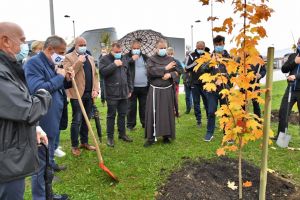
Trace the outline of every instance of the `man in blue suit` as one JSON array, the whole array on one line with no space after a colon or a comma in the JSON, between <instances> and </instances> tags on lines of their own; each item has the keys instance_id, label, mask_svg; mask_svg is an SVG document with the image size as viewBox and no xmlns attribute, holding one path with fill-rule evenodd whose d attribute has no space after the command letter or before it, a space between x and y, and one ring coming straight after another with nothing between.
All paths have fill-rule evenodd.
<instances>
[{"instance_id":1,"label":"man in blue suit","mask_svg":"<svg viewBox=\"0 0 300 200\"><path fill-rule=\"evenodd\" d=\"M55 140L59 135L59 127L64 105L64 89L68 84L67 80L69 81L71 77L70 73L65 71L66 70L60 67L61 63L64 58L66 47L66 42L61 38L57 36L50 36L45 42L43 51L37 55L32 57L24 66L26 80L31 93L34 93L41 88L43 88L50 92L52 99L52 104L47 113L40 121L40 125L47 134L48 138L49 158L51 167L56 171L65 169L65 167L61 167L56 164L54 160ZM32 176L32 195L34 200L45 200L45 190L44 175L46 155L44 149L39 149L40 168L38 173ZM68 199L67 195L54 195L54 199Z\"/></svg>"}]
</instances>

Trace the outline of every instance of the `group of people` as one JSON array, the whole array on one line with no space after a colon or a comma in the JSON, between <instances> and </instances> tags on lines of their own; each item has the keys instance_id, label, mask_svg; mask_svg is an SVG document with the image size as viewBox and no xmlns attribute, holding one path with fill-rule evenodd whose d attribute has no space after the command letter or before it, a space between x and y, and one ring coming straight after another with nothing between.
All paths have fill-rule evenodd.
<instances>
[{"instance_id":1,"label":"group of people","mask_svg":"<svg viewBox=\"0 0 300 200\"><path fill-rule=\"evenodd\" d=\"M87 41L82 37L75 38L73 47L66 52L67 44L61 37L55 36L48 37L45 42L34 42L31 47L31 52L28 56L29 51L22 28L16 24L3 21L0 25L0 108L0 199L9 200L16 200L23 199L25 184L25 177L31 175L32 191L32 199L37 200L44 200L46 195L45 190L45 171L48 160L52 170L57 171L66 170L65 166L55 164L54 155L64 153L59 149L60 135L60 130L66 130L68 123L68 101L72 109L72 120L70 129L71 141L71 154L77 157L81 155L83 149L94 152L96 148L88 143L88 127L83 117L78 98L81 98L88 117L91 118L94 101L101 91L101 101L107 103L106 128L108 147L114 147L115 118L117 117L117 124L118 138L125 142L134 142L125 131L135 129L137 121L137 111L138 109L141 124L144 129L145 147L152 146L161 136L163 143L168 144L176 137L175 117L179 117L178 100L179 76L183 74L186 98L186 114L190 113L193 104L194 112L197 126L202 127L202 116L200 104L202 98L207 119L207 125L204 140L208 142L213 139L216 117L215 113L218 106L226 103L226 99L222 99L219 93L222 89L230 87L228 83L216 82L217 91L209 92L204 90L203 83L199 78L202 74L207 73L214 75L220 73L231 76L226 70L226 66L221 64L216 67L200 67L199 71L194 70L196 60L205 54L210 52L203 41L197 42L195 51L187 55L185 65L174 58L174 49L170 47L165 39L159 39L156 44L156 52L151 58L141 52L141 41L137 40L132 42L130 51L123 56L122 44L116 42L112 43L110 51L103 51L98 63L99 73L97 73L96 63L87 48ZM293 89L292 102L289 108L285 107L288 93L285 94L279 112L284 113L296 102L300 105L300 41L299 39L297 53L291 55L281 70L286 73L291 72L287 79L293 82ZM225 49L225 37L218 35L213 39L214 49L211 54L218 53L225 57L231 57ZM250 66L258 81L266 75L265 66ZM254 113L260 117L261 113L258 102L253 99ZM52 199L68 199L67 195L51 194ZM280 121L278 132L287 125ZM75 82L77 86L78 94L74 87ZM99 75L101 84L99 88ZM46 144L47 148L40 144Z\"/></svg>"}]
</instances>

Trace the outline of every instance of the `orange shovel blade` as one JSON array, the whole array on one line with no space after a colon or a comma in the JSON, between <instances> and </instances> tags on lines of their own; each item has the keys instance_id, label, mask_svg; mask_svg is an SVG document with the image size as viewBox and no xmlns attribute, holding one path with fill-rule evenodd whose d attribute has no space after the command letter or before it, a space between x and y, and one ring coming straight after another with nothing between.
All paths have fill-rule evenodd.
<instances>
[{"instance_id":1,"label":"orange shovel blade","mask_svg":"<svg viewBox=\"0 0 300 200\"><path fill-rule=\"evenodd\" d=\"M105 163L99 163L99 167L104 171L113 179L116 181L118 181L118 178L103 164Z\"/></svg>"}]
</instances>

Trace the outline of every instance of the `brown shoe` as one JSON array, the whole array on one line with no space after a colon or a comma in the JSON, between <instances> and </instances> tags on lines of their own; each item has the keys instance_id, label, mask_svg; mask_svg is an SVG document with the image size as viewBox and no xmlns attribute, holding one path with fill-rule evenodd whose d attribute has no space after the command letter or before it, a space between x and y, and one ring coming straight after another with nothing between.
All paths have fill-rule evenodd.
<instances>
[{"instance_id":1,"label":"brown shoe","mask_svg":"<svg viewBox=\"0 0 300 200\"><path fill-rule=\"evenodd\" d=\"M80 156L81 152L79 148L77 147L72 147L72 151L71 149L73 155L76 156Z\"/></svg>"},{"instance_id":2,"label":"brown shoe","mask_svg":"<svg viewBox=\"0 0 300 200\"><path fill-rule=\"evenodd\" d=\"M81 148L85 148L87 150L91 151L95 151L96 149L97 148L93 146L86 143L85 144L81 144L80 147Z\"/></svg>"}]
</instances>

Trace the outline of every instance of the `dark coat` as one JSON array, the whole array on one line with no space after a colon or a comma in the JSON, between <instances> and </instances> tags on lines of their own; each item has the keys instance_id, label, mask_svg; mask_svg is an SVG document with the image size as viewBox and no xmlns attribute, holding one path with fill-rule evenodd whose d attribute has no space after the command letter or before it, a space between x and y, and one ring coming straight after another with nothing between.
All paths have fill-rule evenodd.
<instances>
[{"instance_id":1,"label":"dark coat","mask_svg":"<svg viewBox=\"0 0 300 200\"><path fill-rule=\"evenodd\" d=\"M135 62L132 58L133 54L132 56L131 50L129 53L125 54L123 59L126 64L128 67L130 73L131 83L134 84L135 74ZM147 63L148 57L147 55L143 54L141 54L141 55L143 59L146 64ZM147 67L145 63L145 69Z\"/></svg>"},{"instance_id":2,"label":"dark coat","mask_svg":"<svg viewBox=\"0 0 300 200\"><path fill-rule=\"evenodd\" d=\"M175 72L176 70L178 74L180 73L180 69L177 67L174 68L170 70L165 70L166 64L167 66L170 62L175 61L173 57L167 56L161 57L157 55L154 55L148 59L147 66L148 77L149 79L150 84L151 84L158 87L166 87L173 84L175 79L177 78L177 76ZM170 73L172 77L171 78L167 80L163 80L162 77L163 77L165 73Z\"/></svg>"},{"instance_id":3,"label":"dark coat","mask_svg":"<svg viewBox=\"0 0 300 200\"><path fill-rule=\"evenodd\" d=\"M295 75L296 77L296 79L293 85L293 90L296 91L300 91L300 65L295 63L295 59L298 54L299 56L299 52L295 53L294 53L289 56L287 62L286 61L282 67L281 71L284 73L289 73L289 75Z\"/></svg>"},{"instance_id":4,"label":"dark coat","mask_svg":"<svg viewBox=\"0 0 300 200\"><path fill-rule=\"evenodd\" d=\"M24 66L26 80L31 94L33 94L39 89L43 88L50 92L52 99L52 104L48 111L46 115L42 117L40 121L40 125L47 134L47 136L51 139L55 138L59 133L62 114L65 103L64 86L67 85L63 76L56 73L53 63L49 61L45 54L42 52L37 55L32 57Z\"/></svg>"},{"instance_id":5,"label":"dark coat","mask_svg":"<svg viewBox=\"0 0 300 200\"><path fill-rule=\"evenodd\" d=\"M194 69L194 67L188 68L188 66L194 63L197 59L203 55L205 54L199 54L196 50L188 56L187 67L186 71L190 73L191 75L191 84L194 85L194 84L199 85L203 85L203 84L201 80L199 80L199 78L202 74L203 73L199 70L195 72Z\"/></svg>"},{"instance_id":6,"label":"dark coat","mask_svg":"<svg viewBox=\"0 0 300 200\"><path fill-rule=\"evenodd\" d=\"M175 68L169 70L165 70L166 65L175 60L173 57L167 56L162 57L155 55L148 59L147 65L148 71L148 75L150 83L150 86L147 98L146 108L145 115L145 138L151 140L155 137L166 136L171 138L175 138L175 117L174 113L175 103L175 91L173 86L174 80L177 76L175 71L180 70ZM165 73L171 73L171 78L167 80L162 79Z\"/></svg>"},{"instance_id":7,"label":"dark coat","mask_svg":"<svg viewBox=\"0 0 300 200\"><path fill-rule=\"evenodd\" d=\"M27 88L23 71L20 65L9 57L4 53L0 51L0 102L0 183L2 183L23 178L37 172L39 168L38 163L37 145L36 136L36 124L40 117L46 114L50 105L51 97L49 93L44 90L40 90L31 96Z\"/></svg>"},{"instance_id":8,"label":"dark coat","mask_svg":"<svg viewBox=\"0 0 300 200\"><path fill-rule=\"evenodd\" d=\"M123 65L119 67L114 64L114 60L115 60L114 56L110 53L110 54L104 56L100 59L99 68L101 74L103 75L104 79L105 91L105 95L106 99L116 100L127 99L128 99L128 97L129 93L133 91L133 87L132 84L128 67L124 61L123 60Z\"/></svg>"},{"instance_id":9,"label":"dark coat","mask_svg":"<svg viewBox=\"0 0 300 200\"><path fill-rule=\"evenodd\" d=\"M259 83L261 79L265 77L266 73L266 70L265 65L262 65L260 69L259 74L261 75L260 79L257 80L257 83ZM257 72L258 74L259 64L255 65L257 66L251 65L251 69L250 72L253 71L255 75ZM255 79L250 82L251 84L255 83Z\"/></svg>"}]
</instances>

